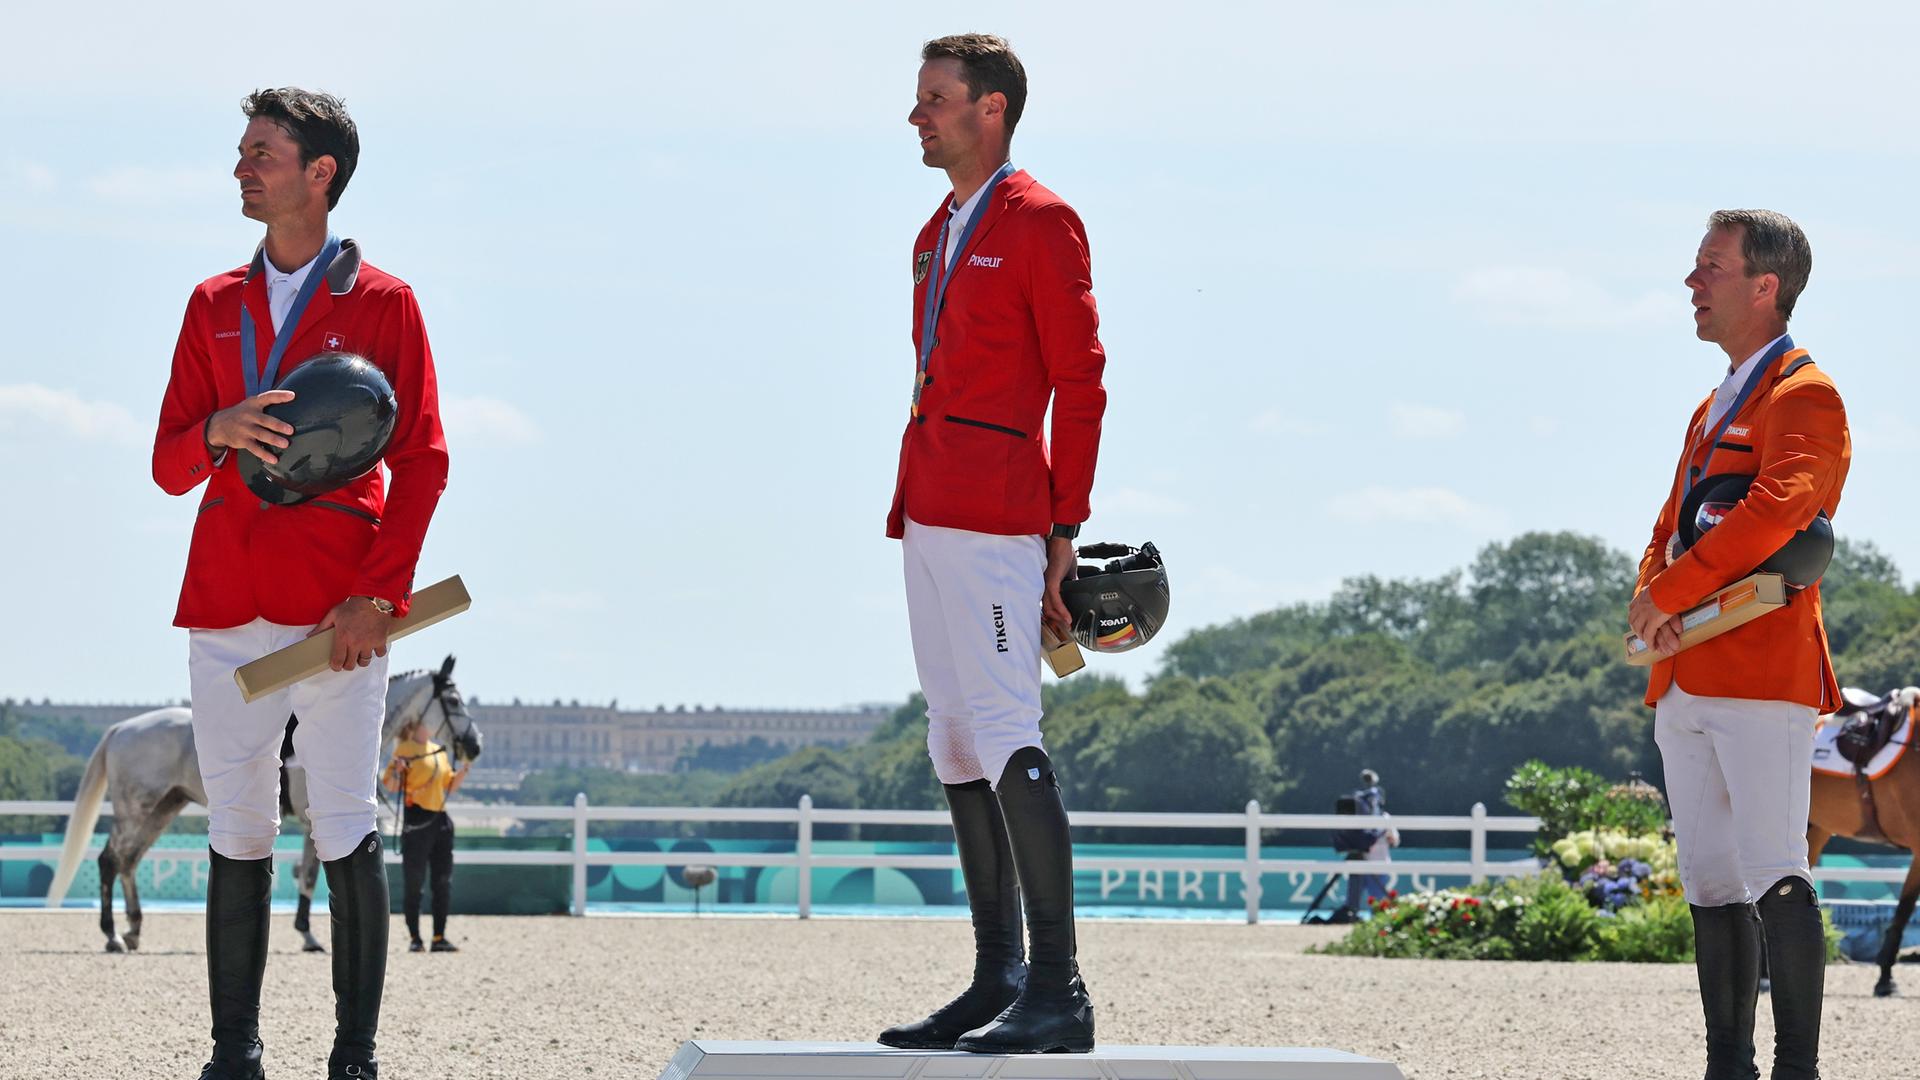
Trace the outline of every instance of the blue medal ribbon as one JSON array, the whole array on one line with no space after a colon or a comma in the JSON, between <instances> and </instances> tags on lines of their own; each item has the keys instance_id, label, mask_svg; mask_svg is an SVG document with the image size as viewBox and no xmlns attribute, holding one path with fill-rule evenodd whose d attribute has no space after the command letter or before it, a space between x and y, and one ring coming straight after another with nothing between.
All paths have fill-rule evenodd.
<instances>
[{"instance_id":1,"label":"blue medal ribbon","mask_svg":"<svg viewBox=\"0 0 1920 1080\"><path fill-rule=\"evenodd\" d=\"M257 336L252 316L245 303L243 290L240 332L244 384L249 399L275 386L285 352L296 331L303 313L343 245L336 235L330 234L327 239L289 309L275 338L264 372L260 370L257 359ZM265 253L263 248L244 281L250 281L256 272L264 272Z\"/></svg>"},{"instance_id":2,"label":"blue medal ribbon","mask_svg":"<svg viewBox=\"0 0 1920 1080\"><path fill-rule=\"evenodd\" d=\"M1738 395L1722 416L1707 439L1708 455L1697 470L1688 465L1682 496L1684 502L1699 479L1705 476L1721 437L1744 407L1753 393L1768 376L1779 359L1795 348L1790 336L1783 336L1758 362ZM1689 449L1686 459L1689 463L1697 446Z\"/></svg>"},{"instance_id":3,"label":"blue medal ribbon","mask_svg":"<svg viewBox=\"0 0 1920 1080\"><path fill-rule=\"evenodd\" d=\"M952 217L941 230L932 257L932 272L934 276L927 289L921 320L921 330L911 412L917 416L922 391L925 386L939 318L944 306L944 294L952 276L945 257L947 236L953 225ZM986 183L972 211L963 225L955 245L956 255L964 252L975 228L987 208L997 185L1016 171L1009 162L1002 165Z\"/></svg>"}]
</instances>

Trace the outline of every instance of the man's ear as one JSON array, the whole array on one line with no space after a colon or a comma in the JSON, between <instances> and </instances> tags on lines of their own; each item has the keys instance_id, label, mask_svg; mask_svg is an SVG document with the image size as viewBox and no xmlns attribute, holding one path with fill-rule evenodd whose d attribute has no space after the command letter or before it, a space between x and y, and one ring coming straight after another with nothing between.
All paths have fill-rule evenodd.
<instances>
[{"instance_id":1,"label":"man's ear","mask_svg":"<svg viewBox=\"0 0 1920 1080\"><path fill-rule=\"evenodd\" d=\"M338 168L336 159L331 154L325 154L317 157L308 165L308 171L311 179L323 188L330 186L332 178L337 174Z\"/></svg>"}]
</instances>

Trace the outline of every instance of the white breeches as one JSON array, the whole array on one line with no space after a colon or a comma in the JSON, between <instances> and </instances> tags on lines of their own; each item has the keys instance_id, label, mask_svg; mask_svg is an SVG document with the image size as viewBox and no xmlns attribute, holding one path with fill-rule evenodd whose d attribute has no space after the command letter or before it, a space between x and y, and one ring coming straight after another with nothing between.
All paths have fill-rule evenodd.
<instances>
[{"instance_id":1,"label":"white breeches","mask_svg":"<svg viewBox=\"0 0 1920 1080\"><path fill-rule=\"evenodd\" d=\"M1673 684L1656 705L1655 740L1661 752L1677 842L1679 873L1687 901L1703 907L1757 901L1767 888L1789 875L1811 880L1807 843L1814 708L1790 702L1701 697L1689 694Z\"/></svg>"},{"instance_id":2,"label":"white breeches","mask_svg":"<svg viewBox=\"0 0 1920 1080\"><path fill-rule=\"evenodd\" d=\"M387 685L387 658L377 656L369 667L323 673L246 704L232 674L238 666L304 639L311 627L282 625L259 619L231 629L189 631L189 655L195 747L209 806L209 844L220 855L237 859L268 858L279 829L279 753L290 714L298 717L293 746L306 776L312 834L319 857L326 862L345 857L377 825L376 776Z\"/></svg>"},{"instance_id":3,"label":"white breeches","mask_svg":"<svg viewBox=\"0 0 1920 1080\"><path fill-rule=\"evenodd\" d=\"M986 779L996 786L1010 756L1025 746L1042 747L1040 603L1044 587L1045 543L1039 536L1008 536L921 525L910 520L906 523L903 550L909 622L917 670L927 705L929 753L940 782L951 785Z\"/></svg>"}]
</instances>

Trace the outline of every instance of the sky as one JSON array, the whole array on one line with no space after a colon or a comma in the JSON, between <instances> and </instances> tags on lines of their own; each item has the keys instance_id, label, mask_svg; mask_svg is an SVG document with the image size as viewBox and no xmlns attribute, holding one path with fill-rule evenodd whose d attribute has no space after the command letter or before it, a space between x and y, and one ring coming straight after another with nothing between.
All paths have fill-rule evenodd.
<instances>
[{"instance_id":1,"label":"sky","mask_svg":"<svg viewBox=\"0 0 1920 1080\"><path fill-rule=\"evenodd\" d=\"M883 533L912 374L911 239L949 191L906 124L923 40L969 29L1005 34L1027 65L1031 92L1012 158L1077 208L1090 236L1110 399L1086 538L1157 543L1170 567L1172 619L1152 644L1090 665L1140 685L1183 631L1326 595L1349 575L1435 576L1526 530L1573 530L1637 553L1665 493L1688 415L1725 373L1725 354L1693 338L1685 277L1710 210L1758 205L1790 213L1809 233L1816 264L1792 327L1847 400L1856 456L1835 529L1920 570L1910 476L1917 452L1911 316L1920 215L1912 214L1920 11L1897 4L1299 4L971 3L960 16L901 4L329 4L324 10L136 3L10 11L0 98L0 580L0 697L138 703L186 695L185 633L170 626L196 501L164 495L149 477L154 426L185 301L198 281L246 261L259 237L230 176L247 91L292 83L340 93L360 126L363 158L332 224L416 290L434 348L453 466L417 577L464 576L473 610L396 645L396 671L458 654L461 687L479 698L814 708L900 700L915 687L897 545Z\"/></svg>"}]
</instances>

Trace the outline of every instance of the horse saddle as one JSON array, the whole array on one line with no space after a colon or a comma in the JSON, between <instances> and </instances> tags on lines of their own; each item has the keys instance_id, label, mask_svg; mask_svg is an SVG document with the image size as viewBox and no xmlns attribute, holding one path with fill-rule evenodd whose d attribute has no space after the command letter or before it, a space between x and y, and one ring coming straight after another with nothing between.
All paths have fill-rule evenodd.
<instances>
[{"instance_id":1,"label":"horse saddle","mask_svg":"<svg viewBox=\"0 0 1920 1080\"><path fill-rule=\"evenodd\" d=\"M1859 770L1866 770L1874 757L1891 741L1906 713L1905 703L1896 700L1896 695L1877 696L1856 688L1848 687L1842 690L1843 704L1832 715L1843 722L1841 729L1835 738L1835 749Z\"/></svg>"}]
</instances>

